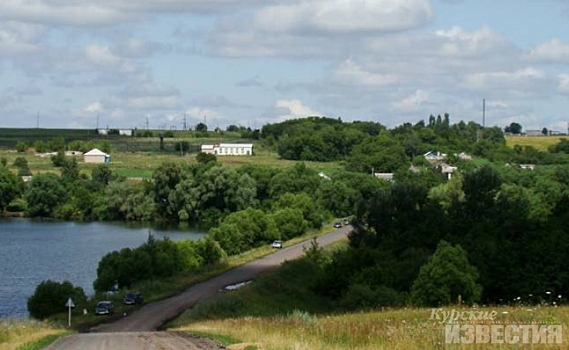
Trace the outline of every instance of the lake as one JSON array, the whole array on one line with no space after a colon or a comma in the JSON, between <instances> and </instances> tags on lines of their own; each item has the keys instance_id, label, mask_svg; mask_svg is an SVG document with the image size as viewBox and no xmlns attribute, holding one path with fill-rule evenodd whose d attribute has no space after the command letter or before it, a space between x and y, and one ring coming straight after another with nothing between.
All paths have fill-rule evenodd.
<instances>
[{"instance_id":1,"label":"lake","mask_svg":"<svg viewBox=\"0 0 569 350\"><path fill-rule=\"evenodd\" d=\"M96 271L99 261L106 253L128 247L138 247L146 241L151 232L157 240L167 237L173 240L198 239L204 236L202 232L179 230L161 230L141 226L135 227L118 224L97 222L87 223L41 221L26 219L0 219L0 318L24 317L28 315L26 303L28 298L33 294L37 285L47 279L60 282L67 280L76 286L81 286L89 297L94 293L92 284L96 277Z\"/></svg>"}]
</instances>

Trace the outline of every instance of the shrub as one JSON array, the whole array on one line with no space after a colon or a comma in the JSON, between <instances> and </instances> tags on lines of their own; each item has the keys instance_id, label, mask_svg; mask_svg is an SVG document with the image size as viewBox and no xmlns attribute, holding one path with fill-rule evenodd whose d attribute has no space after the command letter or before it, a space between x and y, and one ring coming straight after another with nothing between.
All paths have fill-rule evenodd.
<instances>
[{"instance_id":1,"label":"shrub","mask_svg":"<svg viewBox=\"0 0 569 350\"><path fill-rule=\"evenodd\" d=\"M68 298L72 298L76 306L86 303L87 298L84 291L81 287L74 287L68 280L61 283L49 280L47 280L40 283L36 288L35 293L27 300L27 306L30 316L39 319L44 319L48 317L65 311L66 310L65 306Z\"/></svg>"},{"instance_id":2,"label":"shrub","mask_svg":"<svg viewBox=\"0 0 569 350\"><path fill-rule=\"evenodd\" d=\"M476 268L469 264L466 251L458 245L454 247L446 241L441 241L438 245L436 251L426 264L421 267L418 277L414 282L411 291L411 298L414 303L421 306L436 306L449 304L463 301L469 303L476 302L480 298L481 292L481 286L475 282L478 278L478 272Z\"/></svg>"}]
</instances>

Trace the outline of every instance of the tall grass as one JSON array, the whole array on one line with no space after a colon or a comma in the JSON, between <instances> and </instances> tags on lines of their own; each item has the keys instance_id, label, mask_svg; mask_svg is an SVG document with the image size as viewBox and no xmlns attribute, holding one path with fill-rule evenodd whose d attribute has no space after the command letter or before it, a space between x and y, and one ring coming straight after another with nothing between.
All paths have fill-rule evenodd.
<instances>
[{"instance_id":1,"label":"tall grass","mask_svg":"<svg viewBox=\"0 0 569 350\"><path fill-rule=\"evenodd\" d=\"M70 333L69 331L59 327L47 323L30 320L0 320L0 350L14 350L39 349L49 344L59 337Z\"/></svg>"},{"instance_id":2,"label":"tall grass","mask_svg":"<svg viewBox=\"0 0 569 350\"><path fill-rule=\"evenodd\" d=\"M240 339L245 342L257 344L260 349L282 350L286 349L305 350L323 349L338 350L355 349L368 350L388 349L392 350L437 349L486 349L490 348L503 349L521 348L528 349L567 349L569 345L569 335L565 334L562 344L519 344L514 346L506 344L445 344L444 325L439 321L430 319L432 309L398 309L391 310L351 313L329 316L319 316L300 311L296 311L286 315L267 317L244 317L191 323L177 330L213 333ZM559 324L566 330L569 325L569 307L551 308L498 307L481 309L490 312L495 310L498 314L495 323L518 325L536 323ZM492 321L475 321L479 324L491 325Z\"/></svg>"},{"instance_id":3,"label":"tall grass","mask_svg":"<svg viewBox=\"0 0 569 350\"><path fill-rule=\"evenodd\" d=\"M254 344L260 349L330 349L334 350L369 349L480 349L495 348L512 349L511 345L497 344L446 344L444 336L445 326L442 319L431 319L433 309L408 308L373 310L362 312L341 312L341 305L314 293L314 279L318 279L318 265L313 264L310 259L306 258L284 264L280 269L258 278L252 283L238 290L222 294L209 301L203 302L185 313L169 326L174 330L218 335L240 340L245 344ZM529 307L461 308L456 306L444 308L444 310L496 312L494 320L482 320L468 321L480 325L504 324L519 325L541 324L550 325L562 325L566 333L569 325L569 307ZM531 349L569 349L569 335L565 334L564 344L533 344L515 347Z\"/></svg>"}]
</instances>

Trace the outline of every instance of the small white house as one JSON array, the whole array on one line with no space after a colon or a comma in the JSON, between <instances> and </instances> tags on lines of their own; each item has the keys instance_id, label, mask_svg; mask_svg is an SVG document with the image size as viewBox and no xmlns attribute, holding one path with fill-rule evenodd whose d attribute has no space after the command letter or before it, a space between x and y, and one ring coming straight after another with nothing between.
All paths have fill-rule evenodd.
<instances>
[{"instance_id":1,"label":"small white house","mask_svg":"<svg viewBox=\"0 0 569 350\"><path fill-rule=\"evenodd\" d=\"M426 153L425 152L424 157L425 159L430 162L436 162L443 161L447 156L447 155L438 151L430 151Z\"/></svg>"},{"instance_id":2,"label":"small white house","mask_svg":"<svg viewBox=\"0 0 569 350\"><path fill-rule=\"evenodd\" d=\"M110 155L107 154L95 148L84 154L84 162L87 163L110 163Z\"/></svg>"},{"instance_id":3,"label":"small white house","mask_svg":"<svg viewBox=\"0 0 569 350\"><path fill-rule=\"evenodd\" d=\"M219 143L221 144L209 145L201 145L201 151L205 153L217 155L229 155L236 156L247 155L249 156L253 154L253 144L229 143Z\"/></svg>"},{"instance_id":4,"label":"small white house","mask_svg":"<svg viewBox=\"0 0 569 350\"><path fill-rule=\"evenodd\" d=\"M202 145L201 148L201 152L203 153L210 154L214 154L214 150L215 146L213 145Z\"/></svg>"},{"instance_id":5,"label":"small white house","mask_svg":"<svg viewBox=\"0 0 569 350\"><path fill-rule=\"evenodd\" d=\"M394 173L378 173L374 172L373 175L377 178L387 181L391 182L393 181Z\"/></svg>"}]
</instances>

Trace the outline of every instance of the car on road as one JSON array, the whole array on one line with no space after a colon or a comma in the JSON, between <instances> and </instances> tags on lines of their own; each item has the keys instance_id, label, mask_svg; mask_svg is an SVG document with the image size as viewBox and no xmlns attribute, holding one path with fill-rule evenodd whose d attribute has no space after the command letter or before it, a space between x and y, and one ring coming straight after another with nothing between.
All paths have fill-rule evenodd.
<instances>
[{"instance_id":1,"label":"car on road","mask_svg":"<svg viewBox=\"0 0 569 350\"><path fill-rule=\"evenodd\" d=\"M94 310L95 311L95 315L112 315L114 312L114 306L112 302L110 301L99 301L96 306Z\"/></svg>"},{"instance_id":2,"label":"car on road","mask_svg":"<svg viewBox=\"0 0 569 350\"><path fill-rule=\"evenodd\" d=\"M335 222L333 226L335 228L341 228L342 226L341 222Z\"/></svg>"},{"instance_id":3,"label":"car on road","mask_svg":"<svg viewBox=\"0 0 569 350\"><path fill-rule=\"evenodd\" d=\"M345 220L344 218L343 225L349 225L350 223L350 221L347 217Z\"/></svg>"},{"instance_id":4,"label":"car on road","mask_svg":"<svg viewBox=\"0 0 569 350\"><path fill-rule=\"evenodd\" d=\"M282 242L281 240L276 240L274 241L273 241L271 245L273 247L271 248L279 249L283 247Z\"/></svg>"},{"instance_id":5,"label":"car on road","mask_svg":"<svg viewBox=\"0 0 569 350\"><path fill-rule=\"evenodd\" d=\"M129 305L142 304L143 300L142 293L140 292L127 292L127 293L123 298L123 302L125 305Z\"/></svg>"}]
</instances>

